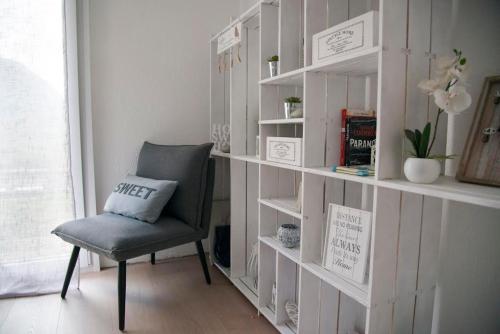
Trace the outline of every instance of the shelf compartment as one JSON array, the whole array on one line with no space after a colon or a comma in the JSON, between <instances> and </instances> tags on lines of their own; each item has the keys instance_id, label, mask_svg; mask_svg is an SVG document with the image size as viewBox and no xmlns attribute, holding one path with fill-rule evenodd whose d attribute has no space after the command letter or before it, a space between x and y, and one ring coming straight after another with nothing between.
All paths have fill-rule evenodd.
<instances>
[{"instance_id":1,"label":"shelf compartment","mask_svg":"<svg viewBox=\"0 0 500 334\"><path fill-rule=\"evenodd\" d=\"M381 187L417 194L440 198L460 202L476 205L500 209L500 188L491 187L460 182L451 177L441 176L434 184L418 184L412 183L406 180L381 180L377 181L377 185Z\"/></svg>"},{"instance_id":2,"label":"shelf compartment","mask_svg":"<svg viewBox=\"0 0 500 334\"><path fill-rule=\"evenodd\" d=\"M238 278L236 279L232 279L231 281L245 297L256 307L258 307L258 298L256 294L244 283Z\"/></svg>"},{"instance_id":3,"label":"shelf compartment","mask_svg":"<svg viewBox=\"0 0 500 334\"><path fill-rule=\"evenodd\" d=\"M277 76L268 78L260 81L259 83L262 85L271 85L294 86L303 86L303 73L305 72L305 68L302 68L295 70L284 73Z\"/></svg>"},{"instance_id":4,"label":"shelf compartment","mask_svg":"<svg viewBox=\"0 0 500 334\"><path fill-rule=\"evenodd\" d=\"M369 307L368 288L368 284L359 284L346 278L327 270L320 265L314 262L309 262L305 263L302 263L302 267L325 282L329 284L348 296L356 301L365 307Z\"/></svg>"},{"instance_id":5,"label":"shelf compartment","mask_svg":"<svg viewBox=\"0 0 500 334\"><path fill-rule=\"evenodd\" d=\"M259 203L267 206L274 209L291 216L297 219L302 219L302 215L300 211L296 206L297 198L279 198L259 199Z\"/></svg>"},{"instance_id":6,"label":"shelf compartment","mask_svg":"<svg viewBox=\"0 0 500 334\"><path fill-rule=\"evenodd\" d=\"M304 118L292 118L290 119L279 119L263 120L259 121L259 124L264 125L268 125L291 124L300 124L304 123Z\"/></svg>"},{"instance_id":7,"label":"shelf compartment","mask_svg":"<svg viewBox=\"0 0 500 334\"><path fill-rule=\"evenodd\" d=\"M261 107L260 120L279 119L285 118L284 104L284 100L289 97L298 97L303 101L303 75L301 72L300 76L300 80L295 79L286 81L280 80L274 82L274 84L263 84L259 86L261 96L260 105ZM271 79L277 78L276 76Z\"/></svg>"},{"instance_id":8,"label":"shelf compartment","mask_svg":"<svg viewBox=\"0 0 500 334\"><path fill-rule=\"evenodd\" d=\"M344 294L334 287L308 271L301 267L300 277L299 316L300 314L299 332L316 333L353 333L354 331L358 333L365 333L365 328L367 308Z\"/></svg>"},{"instance_id":9,"label":"shelf compartment","mask_svg":"<svg viewBox=\"0 0 500 334\"><path fill-rule=\"evenodd\" d=\"M291 322L286 311L285 305L287 301L298 303L299 279L299 273L300 267L296 262L292 261L287 257L283 256L283 254L278 253L277 260L277 286L276 309L276 324L283 326L283 329L290 329L287 322Z\"/></svg>"},{"instance_id":10,"label":"shelf compartment","mask_svg":"<svg viewBox=\"0 0 500 334\"><path fill-rule=\"evenodd\" d=\"M275 312L270 309L271 301L272 301L273 285L276 286L276 266L277 252L272 248L261 242L259 244L259 269L258 282L259 308L262 313L263 309L268 309L267 311L263 311L268 315L267 317L273 325L276 323Z\"/></svg>"},{"instance_id":11,"label":"shelf compartment","mask_svg":"<svg viewBox=\"0 0 500 334\"><path fill-rule=\"evenodd\" d=\"M311 72L315 72L334 73L339 75L360 76L364 76L377 73L378 69L378 61L380 50L378 46L372 48L342 56L335 57L328 61L306 67L306 71Z\"/></svg>"},{"instance_id":12,"label":"shelf compartment","mask_svg":"<svg viewBox=\"0 0 500 334\"><path fill-rule=\"evenodd\" d=\"M373 185L377 185L377 181L374 176L365 176L367 177L334 172L328 167L317 167L313 168L303 168L304 172L306 173L323 176L337 179L355 182L364 184Z\"/></svg>"},{"instance_id":13,"label":"shelf compartment","mask_svg":"<svg viewBox=\"0 0 500 334\"><path fill-rule=\"evenodd\" d=\"M280 243L275 237L269 236L260 236L259 240L277 251L291 260L296 263L299 263L300 253L300 247L293 248L289 248L283 247Z\"/></svg>"},{"instance_id":14,"label":"shelf compartment","mask_svg":"<svg viewBox=\"0 0 500 334\"><path fill-rule=\"evenodd\" d=\"M258 282L255 282L253 277L247 276L244 276L239 278L239 279L255 296L256 297L258 296L257 283Z\"/></svg>"}]
</instances>

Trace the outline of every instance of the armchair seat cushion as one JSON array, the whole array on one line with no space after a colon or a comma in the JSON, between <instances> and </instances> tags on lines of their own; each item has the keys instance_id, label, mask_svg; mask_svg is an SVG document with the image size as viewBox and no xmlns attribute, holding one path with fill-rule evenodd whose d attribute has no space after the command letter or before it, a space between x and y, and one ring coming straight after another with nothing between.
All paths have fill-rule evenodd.
<instances>
[{"instance_id":1,"label":"armchair seat cushion","mask_svg":"<svg viewBox=\"0 0 500 334\"><path fill-rule=\"evenodd\" d=\"M161 216L155 224L151 224L123 216L110 213L106 213L92 217L68 222L59 226L52 232L66 241L72 244L105 256L117 261L121 261L190 242L202 239L202 233L178 219L167 216Z\"/></svg>"}]
</instances>

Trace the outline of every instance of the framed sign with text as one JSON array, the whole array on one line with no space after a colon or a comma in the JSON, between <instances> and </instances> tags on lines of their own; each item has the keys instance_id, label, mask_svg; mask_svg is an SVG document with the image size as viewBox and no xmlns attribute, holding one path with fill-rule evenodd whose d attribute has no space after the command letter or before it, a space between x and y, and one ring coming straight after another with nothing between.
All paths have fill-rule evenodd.
<instances>
[{"instance_id":1,"label":"framed sign with text","mask_svg":"<svg viewBox=\"0 0 500 334\"><path fill-rule=\"evenodd\" d=\"M364 283L370 244L371 226L371 220L372 216L371 212L348 207L330 203L329 205L323 257L323 265L326 269L341 275L359 283Z\"/></svg>"},{"instance_id":2,"label":"framed sign with text","mask_svg":"<svg viewBox=\"0 0 500 334\"><path fill-rule=\"evenodd\" d=\"M276 137L267 137L267 150L266 159L269 161L294 165L297 166L301 166L301 165L302 138Z\"/></svg>"}]
</instances>

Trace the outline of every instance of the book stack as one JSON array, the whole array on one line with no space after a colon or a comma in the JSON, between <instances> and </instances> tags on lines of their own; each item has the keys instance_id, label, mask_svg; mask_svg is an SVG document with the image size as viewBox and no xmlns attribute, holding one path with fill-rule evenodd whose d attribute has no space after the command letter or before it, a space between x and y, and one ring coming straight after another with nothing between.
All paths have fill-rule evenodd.
<instances>
[{"instance_id":1,"label":"book stack","mask_svg":"<svg viewBox=\"0 0 500 334\"><path fill-rule=\"evenodd\" d=\"M357 166L353 167L345 166L338 166L334 165L333 167L332 165L332 171L351 175L362 176L374 176L375 172L372 166L368 165Z\"/></svg>"},{"instance_id":2,"label":"book stack","mask_svg":"<svg viewBox=\"0 0 500 334\"><path fill-rule=\"evenodd\" d=\"M341 118L342 126L340 142L340 161L339 166L352 166L369 165L371 162L371 147L375 145L376 135L376 115L374 111L354 110L342 109L341 114L342 112Z\"/></svg>"}]
</instances>

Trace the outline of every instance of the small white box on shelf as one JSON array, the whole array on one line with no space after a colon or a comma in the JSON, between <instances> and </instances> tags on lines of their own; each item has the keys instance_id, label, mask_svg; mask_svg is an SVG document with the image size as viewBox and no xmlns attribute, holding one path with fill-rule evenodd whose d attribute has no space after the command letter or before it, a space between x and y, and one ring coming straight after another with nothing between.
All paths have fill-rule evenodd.
<instances>
[{"instance_id":1,"label":"small white box on shelf","mask_svg":"<svg viewBox=\"0 0 500 334\"><path fill-rule=\"evenodd\" d=\"M278 137L267 137L267 146L266 159L270 161L287 164L298 166L302 166L301 165L302 138Z\"/></svg>"},{"instance_id":2,"label":"small white box on shelf","mask_svg":"<svg viewBox=\"0 0 500 334\"><path fill-rule=\"evenodd\" d=\"M346 21L314 35L313 36L313 60L313 64L324 62L337 56L344 55L353 52L357 52L374 47L378 44L378 11L371 11L364 14Z\"/></svg>"}]
</instances>

